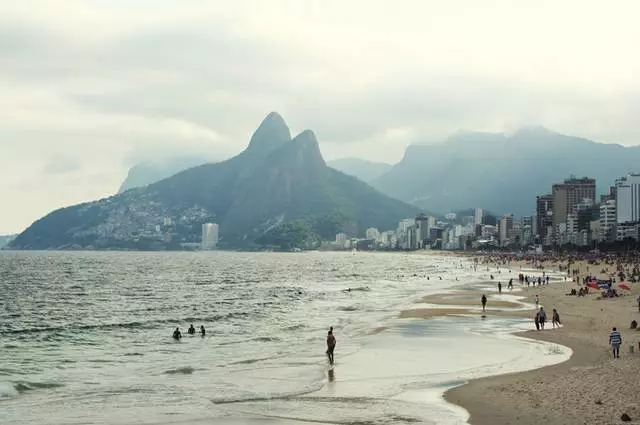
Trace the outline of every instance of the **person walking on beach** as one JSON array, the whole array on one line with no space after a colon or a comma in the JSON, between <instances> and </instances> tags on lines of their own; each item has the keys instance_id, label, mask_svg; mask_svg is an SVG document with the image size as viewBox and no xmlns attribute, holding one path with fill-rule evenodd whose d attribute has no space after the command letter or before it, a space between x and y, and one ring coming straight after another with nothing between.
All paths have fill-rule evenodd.
<instances>
[{"instance_id":1,"label":"person walking on beach","mask_svg":"<svg viewBox=\"0 0 640 425\"><path fill-rule=\"evenodd\" d=\"M535 303L537 309L539 305L539 295L536 295L535 298Z\"/></svg>"},{"instance_id":2,"label":"person walking on beach","mask_svg":"<svg viewBox=\"0 0 640 425\"><path fill-rule=\"evenodd\" d=\"M487 298L485 294L483 294L481 298L482 307L482 311L485 312L486 305L487 301Z\"/></svg>"},{"instance_id":3,"label":"person walking on beach","mask_svg":"<svg viewBox=\"0 0 640 425\"><path fill-rule=\"evenodd\" d=\"M609 344L611 345L613 353L614 358L619 358L619 349L622 342L621 334L620 333L617 329L616 327L613 327L609 337Z\"/></svg>"},{"instance_id":4,"label":"person walking on beach","mask_svg":"<svg viewBox=\"0 0 640 425\"><path fill-rule=\"evenodd\" d=\"M552 311L552 327L555 328L556 326L560 327L560 323L561 325L559 314L555 308Z\"/></svg>"},{"instance_id":5,"label":"person walking on beach","mask_svg":"<svg viewBox=\"0 0 640 425\"><path fill-rule=\"evenodd\" d=\"M638 310L640 313L640 294L637 299L638 306Z\"/></svg>"},{"instance_id":6,"label":"person walking on beach","mask_svg":"<svg viewBox=\"0 0 640 425\"><path fill-rule=\"evenodd\" d=\"M327 345L327 351L326 353L328 357L330 364L333 365L334 361L334 353L336 342L336 340L333 334L333 328L332 326L328 332L328 333L326 341Z\"/></svg>"},{"instance_id":7,"label":"person walking on beach","mask_svg":"<svg viewBox=\"0 0 640 425\"><path fill-rule=\"evenodd\" d=\"M540 323L539 321L540 315L539 311L537 311L535 316L534 319L535 326L538 331L540 330Z\"/></svg>"},{"instance_id":8,"label":"person walking on beach","mask_svg":"<svg viewBox=\"0 0 640 425\"><path fill-rule=\"evenodd\" d=\"M544 330L544 328L546 320L546 313L543 308L544 307L540 307L539 314L539 321L541 330Z\"/></svg>"},{"instance_id":9,"label":"person walking on beach","mask_svg":"<svg viewBox=\"0 0 640 425\"><path fill-rule=\"evenodd\" d=\"M498 290L500 294L502 291L502 286L501 282L498 282Z\"/></svg>"}]
</instances>

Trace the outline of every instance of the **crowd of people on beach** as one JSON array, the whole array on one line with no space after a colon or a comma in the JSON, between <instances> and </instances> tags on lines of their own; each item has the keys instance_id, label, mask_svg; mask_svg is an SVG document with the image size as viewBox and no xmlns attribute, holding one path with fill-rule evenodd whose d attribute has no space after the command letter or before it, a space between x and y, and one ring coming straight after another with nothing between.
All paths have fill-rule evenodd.
<instances>
[{"instance_id":1,"label":"crowd of people on beach","mask_svg":"<svg viewBox=\"0 0 640 425\"><path fill-rule=\"evenodd\" d=\"M549 275L544 271L546 266L551 265L567 275L564 280L568 279L578 285L578 289L573 288L565 295L584 297L594 292L599 294L599 299L606 299L617 298L621 296L619 289L631 290L629 283L640 283L640 252L634 251L619 253L602 253L593 251L587 253L519 255L509 254L491 254L483 257L482 262L488 266L509 267L516 261L524 261L530 264L532 268L542 271L543 276L538 278L519 273L518 278L521 284L529 286L549 284ZM620 347L622 343L622 334L615 326L609 334L609 344L615 359L620 358ZM535 295L536 312L534 318L534 323L537 330L544 330L547 319L545 309L539 305L539 296ZM552 324L554 328L561 325L559 312L554 307L552 315ZM637 320L632 320L630 329L640 331ZM640 313L640 294L635 300ZM486 299L483 294L483 312L485 311ZM576 266L582 261L582 268ZM502 289L499 282L498 291ZM637 348L640 352L640 341Z\"/></svg>"}]
</instances>

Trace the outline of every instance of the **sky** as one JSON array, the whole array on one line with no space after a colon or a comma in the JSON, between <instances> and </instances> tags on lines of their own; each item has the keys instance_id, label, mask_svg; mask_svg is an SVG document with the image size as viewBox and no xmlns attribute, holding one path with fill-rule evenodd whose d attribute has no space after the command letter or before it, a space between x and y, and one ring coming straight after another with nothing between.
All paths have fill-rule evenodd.
<instances>
[{"instance_id":1,"label":"sky","mask_svg":"<svg viewBox=\"0 0 640 425\"><path fill-rule=\"evenodd\" d=\"M132 164L194 154L216 161L241 152L261 120L272 110L281 113L294 133L309 128L315 131L326 159L354 156L375 161L398 162L410 143L437 143L459 130L511 131L525 125L540 125L567 134L585 137L604 143L640 144L640 56L638 52L640 3L636 1L512 0L351 0L235 0L231 1L135 0L122 1L74 0L0 2L0 234L19 232L44 215L58 208L115 194Z\"/></svg>"}]
</instances>

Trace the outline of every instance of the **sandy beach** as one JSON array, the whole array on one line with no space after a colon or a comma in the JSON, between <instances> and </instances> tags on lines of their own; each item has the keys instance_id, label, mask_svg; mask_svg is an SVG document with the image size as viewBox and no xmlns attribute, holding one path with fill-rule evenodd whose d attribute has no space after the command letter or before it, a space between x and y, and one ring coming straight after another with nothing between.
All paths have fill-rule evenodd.
<instances>
[{"instance_id":1,"label":"sandy beach","mask_svg":"<svg viewBox=\"0 0 640 425\"><path fill-rule=\"evenodd\" d=\"M448 391L444 396L447 401L461 406L469 411L471 425L520 424L607 424L624 423L620 417L626 413L631 419L630 423L640 424L640 381L638 373L640 369L640 331L628 329L632 320L640 321L636 298L640 295L640 284L632 284L632 291L622 291L620 298L600 299L599 291L593 291L585 297L566 295L573 288L577 289L581 286L570 279L566 281L552 281L550 285L525 287L521 293L530 304L537 293L549 317L553 307L559 311L563 327L549 330L551 323L545 331L536 331L533 323L534 309L507 312L501 307L514 307L512 302L492 304L490 293L487 315L494 314L532 317L531 330L521 333L523 337L551 342L569 347L574 353L568 362L526 372L480 379ZM461 295L445 294L427 297L421 300L441 307L413 309L403 312L403 317L429 317L460 314L481 314L478 294L474 306L465 302L469 294ZM570 266L581 276L594 274L602 278L609 277L613 271L581 261ZM623 336L620 359L613 359L608 344L608 334L615 325ZM522 270L525 274L539 276L542 271L533 271L528 263L512 263L508 267L514 280L514 286L520 287L517 276ZM545 264L545 270L557 270L557 264ZM500 277L505 280L505 266ZM636 349L630 354L631 344Z\"/></svg>"}]
</instances>

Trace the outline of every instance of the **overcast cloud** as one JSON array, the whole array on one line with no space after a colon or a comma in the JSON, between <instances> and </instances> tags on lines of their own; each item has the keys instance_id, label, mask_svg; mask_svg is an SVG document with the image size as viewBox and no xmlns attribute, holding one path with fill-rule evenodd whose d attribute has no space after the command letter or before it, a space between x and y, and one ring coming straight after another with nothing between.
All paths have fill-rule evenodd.
<instances>
[{"instance_id":1,"label":"overcast cloud","mask_svg":"<svg viewBox=\"0 0 640 425\"><path fill-rule=\"evenodd\" d=\"M391 162L398 161L409 143L434 143L459 130L509 131L523 125L540 124L554 130L603 142L632 145L640 143L640 57L637 53L640 5L635 1L515 1L339 0L119 1L66 0L61 1L0 2L0 233L18 232L52 209L114 194L133 162L177 155L194 154L223 159L242 150L262 118L273 109L281 113L295 133L309 127L315 131L327 159L349 156Z\"/></svg>"}]
</instances>

